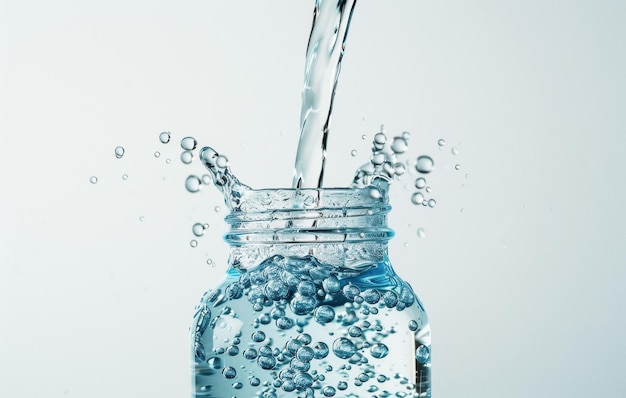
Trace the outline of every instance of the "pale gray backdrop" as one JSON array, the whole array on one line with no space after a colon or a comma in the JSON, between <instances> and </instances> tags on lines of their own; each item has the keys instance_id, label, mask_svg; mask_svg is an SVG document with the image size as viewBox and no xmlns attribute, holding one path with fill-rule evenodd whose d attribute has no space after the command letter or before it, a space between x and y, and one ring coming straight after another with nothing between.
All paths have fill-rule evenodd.
<instances>
[{"instance_id":1,"label":"pale gray backdrop","mask_svg":"<svg viewBox=\"0 0 626 398\"><path fill-rule=\"evenodd\" d=\"M188 134L228 155L238 177L256 187L289 186L297 137L305 48L311 21L313 1L228 2L196 1L0 1L0 395L15 398L189 397L188 327L197 298L225 271L224 209L213 186L193 195L183 190L185 176L203 173L198 163L181 165L179 140ZM617 0L405 1L360 1L355 11L336 102L329 153L327 185L347 185L355 168L367 158L369 140L383 123L389 133L412 132L410 156L432 154L437 168L428 179L438 206L430 210L410 204L412 174L394 187L392 224L398 233L390 248L395 269L413 285L430 312L433 334L433 389L436 398L621 397L626 387L625 294L625 201L626 3ZM208 222L211 226L196 248L190 248L192 223ZM156 137L163 130L172 132L172 143L163 146ZM122 160L113 155L117 144L127 149ZM427 236L416 236L420 226Z\"/></svg>"}]
</instances>

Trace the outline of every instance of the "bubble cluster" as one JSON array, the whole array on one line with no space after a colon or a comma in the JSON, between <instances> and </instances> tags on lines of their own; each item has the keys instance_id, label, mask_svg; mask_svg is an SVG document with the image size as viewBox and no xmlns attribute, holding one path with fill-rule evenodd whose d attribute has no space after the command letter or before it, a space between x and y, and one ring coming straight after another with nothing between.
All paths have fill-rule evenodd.
<instances>
[{"instance_id":1,"label":"bubble cluster","mask_svg":"<svg viewBox=\"0 0 626 398\"><path fill-rule=\"evenodd\" d=\"M345 278L337 267L322 263L314 256L292 257L274 255L217 289L206 293L195 315L194 348L196 362L213 372L206 371L206 375L216 374L233 382L232 389L260 388L278 393L292 393L305 397L322 397L343 396L340 392L348 389L351 382L355 387L363 386L366 391L378 391L380 383L387 383L389 379L378 371L389 368L383 361L389 358L392 351L401 347L392 343L399 325L391 321L393 312L399 312L417 304L415 295L407 284L399 279L382 287L362 286ZM417 321L406 322L403 330L413 336L419 332ZM327 333L307 333L308 327L322 327ZM424 349L417 349L416 362L424 358ZM204 386L220 382L207 376ZM253 319L251 328L239 319ZM203 224L197 223L195 227L199 229Z\"/></svg>"}]
</instances>

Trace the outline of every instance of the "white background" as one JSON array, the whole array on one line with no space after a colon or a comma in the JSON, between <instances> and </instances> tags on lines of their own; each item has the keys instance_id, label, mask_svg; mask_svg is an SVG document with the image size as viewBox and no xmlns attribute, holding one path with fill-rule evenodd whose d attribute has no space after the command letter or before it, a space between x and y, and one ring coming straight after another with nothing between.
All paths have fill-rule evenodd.
<instances>
[{"instance_id":1,"label":"white background","mask_svg":"<svg viewBox=\"0 0 626 398\"><path fill-rule=\"evenodd\" d=\"M313 2L106 1L0 1L0 395L13 398L104 397L189 397L188 327L196 301L225 270L226 247L222 240L224 210L214 212L221 199L212 186L193 196L182 187L186 175L203 173L199 164L181 165L179 140L188 134L228 155L236 175L254 187L290 186L299 120L300 92ZM383 123L390 135L411 131L411 157L426 153L434 157L437 169L428 178L438 205L432 210L410 204L412 175L395 185L391 224L398 234L390 247L394 266L415 288L430 313L433 335L433 385L435 397L620 397L625 389L626 329L625 181L626 3L617 0L405 1L360 1L354 15L336 101L330 143L327 185L346 186L357 166L366 161L370 138ZM190 248L191 224L199 221L211 224L197 248ZM163 146L156 137L163 130L172 132L172 143ZM113 155L117 144L127 149L122 160ZM427 237L417 238L417 227L424 227ZM442 151L436 146L439 137L447 141Z\"/></svg>"}]
</instances>

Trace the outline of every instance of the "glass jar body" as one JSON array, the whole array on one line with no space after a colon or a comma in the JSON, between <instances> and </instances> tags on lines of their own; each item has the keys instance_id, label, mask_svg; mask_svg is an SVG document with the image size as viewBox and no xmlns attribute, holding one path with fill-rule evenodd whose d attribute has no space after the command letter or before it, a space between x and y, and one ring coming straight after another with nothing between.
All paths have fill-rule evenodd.
<instances>
[{"instance_id":1,"label":"glass jar body","mask_svg":"<svg viewBox=\"0 0 626 398\"><path fill-rule=\"evenodd\" d=\"M386 227L386 207L377 202L373 209L359 208L357 213L368 219L355 229L351 224L361 216L346 218L350 211L333 220L337 228L323 228L325 217L333 212L325 208L316 213L319 217L300 217L306 210L290 211L286 228L248 228L250 219L234 228L236 233L229 239L232 246L230 266L227 273L215 287L204 294L196 311L192 328L193 397L369 397L403 396L408 397L430 397L430 330L425 310L410 286L396 275L388 259L386 241L391 235Z\"/></svg>"}]
</instances>

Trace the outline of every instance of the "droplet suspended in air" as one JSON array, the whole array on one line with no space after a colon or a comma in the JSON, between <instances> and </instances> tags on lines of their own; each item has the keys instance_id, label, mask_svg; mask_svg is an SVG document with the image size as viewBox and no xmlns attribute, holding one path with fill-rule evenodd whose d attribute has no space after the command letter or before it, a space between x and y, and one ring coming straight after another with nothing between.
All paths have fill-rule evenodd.
<instances>
[{"instance_id":1,"label":"droplet suspended in air","mask_svg":"<svg viewBox=\"0 0 626 398\"><path fill-rule=\"evenodd\" d=\"M194 193L198 192L201 188L201 182L200 178L195 175L189 175L186 180L185 183L185 187L189 192Z\"/></svg>"},{"instance_id":2,"label":"droplet suspended in air","mask_svg":"<svg viewBox=\"0 0 626 398\"><path fill-rule=\"evenodd\" d=\"M425 238L426 236L426 232L424 228L418 228L417 230L417 234L419 238Z\"/></svg>"},{"instance_id":3,"label":"droplet suspended in air","mask_svg":"<svg viewBox=\"0 0 626 398\"><path fill-rule=\"evenodd\" d=\"M186 137L181 140L181 147L185 150L190 151L195 149L197 145L197 140L193 137Z\"/></svg>"},{"instance_id":4,"label":"droplet suspended in air","mask_svg":"<svg viewBox=\"0 0 626 398\"><path fill-rule=\"evenodd\" d=\"M445 146L446 142L445 139L439 139L437 143L440 148L440 149Z\"/></svg>"},{"instance_id":5,"label":"droplet suspended in air","mask_svg":"<svg viewBox=\"0 0 626 398\"><path fill-rule=\"evenodd\" d=\"M418 172L425 174L431 173L434 167L434 162L432 158L426 155L423 155L419 157L418 156L417 161L415 167Z\"/></svg>"},{"instance_id":6,"label":"droplet suspended in air","mask_svg":"<svg viewBox=\"0 0 626 398\"><path fill-rule=\"evenodd\" d=\"M170 139L170 132L161 132L159 136L159 141L160 139L161 143L165 144L169 143Z\"/></svg>"},{"instance_id":7,"label":"droplet suspended in air","mask_svg":"<svg viewBox=\"0 0 626 398\"><path fill-rule=\"evenodd\" d=\"M114 152L117 159L118 159L122 158L125 152L125 149L121 146L117 146Z\"/></svg>"},{"instance_id":8,"label":"droplet suspended in air","mask_svg":"<svg viewBox=\"0 0 626 398\"><path fill-rule=\"evenodd\" d=\"M195 223L192 227L192 231L195 236L199 237L203 236L204 232L208 227L208 224L199 223Z\"/></svg>"},{"instance_id":9,"label":"droplet suspended in air","mask_svg":"<svg viewBox=\"0 0 626 398\"><path fill-rule=\"evenodd\" d=\"M423 203L425 199L422 193L418 192L417 192L413 194L411 198L412 203L418 205Z\"/></svg>"},{"instance_id":10,"label":"droplet suspended in air","mask_svg":"<svg viewBox=\"0 0 626 398\"><path fill-rule=\"evenodd\" d=\"M185 164L189 164L192 162L193 158L193 154L191 151L187 150L181 153L181 161Z\"/></svg>"},{"instance_id":11,"label":"droplet suspended in air","mask_svg":"<svg viewBox=\"0 0 626 398\"><path fill-rule=\"evenodd\" d=\"M423 189L426 185L427 182L426 182L425 178L421 177L420 177L415 180L415 184L414 184L417 189Z\"/></svg>"},{"instance_id":12,"label":"droplet suspended in air","mask_svg":"<svg viewBox=\"0 0 626 398\"><path fill-rule=\"evenodd\" d=\"M89 183L96 184L98 182L98 178L95 176L91 176L89 180L91 182Z\"/></svg>"}]
</instances>

